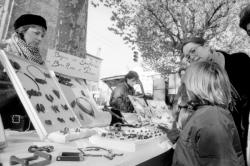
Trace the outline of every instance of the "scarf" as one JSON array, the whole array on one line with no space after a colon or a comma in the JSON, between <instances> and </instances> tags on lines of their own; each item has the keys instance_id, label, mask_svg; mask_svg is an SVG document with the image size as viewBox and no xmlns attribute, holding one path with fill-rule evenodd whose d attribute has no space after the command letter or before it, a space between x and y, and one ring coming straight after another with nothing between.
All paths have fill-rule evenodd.
<instances>
[{"instance_id":1,"label":"scarf","mask_svg":"<svg viewBox=\"0 0 250 166\"><path fill-rule=\"evenodd\" d=\"M11 40L18 51L20 56L25 58L26 59L27 59L41 65L45 63L44 62L39 52L39 49L36 47L31 46L29 45L23 40L19 37L18 36L16 33L14 33L11 38Z\"/></svg>"}]
</instances>

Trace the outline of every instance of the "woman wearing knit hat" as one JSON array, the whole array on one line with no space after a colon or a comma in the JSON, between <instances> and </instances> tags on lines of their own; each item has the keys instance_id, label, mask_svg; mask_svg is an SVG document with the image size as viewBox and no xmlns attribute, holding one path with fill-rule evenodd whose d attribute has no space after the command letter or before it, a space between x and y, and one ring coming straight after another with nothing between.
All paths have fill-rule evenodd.
<instances>
[{"instance_id":1,"label":"woman wearing knit hat","mask_svg":"<svg viewBox=\"0 0 250 166\"><path fill-rule=\"evenodd\" d=\"M11 38L6 41L7 42L7 46L4 51L15 53L14 54L39 64L44 64L44 62L41 55L40 54L39 49L39 45L44 37L47 30L46 20L42 17L38 15L30 14L26 14L22 15L16 20L14 24L14 28L15 32L12 34Z\"/></svg>"},{"instance_id":2,"label":"woman wearing knit hat","mask_svg":"<svg viewBox=\"0 0 250 166\"><path fill-rule=\"evenodd\" d=\"M0 49L4 49L5 51L21 57L38 64L43 65L44 63L39 51L39 46L47 30L46 20L42 17L38 15L30 14L25 14L16 19L14 24L14 28L15 32L11 36L10 38L3 42L0 42ZM7 99L0 105L1 113L3 121L4 128L8 128L21 131L29 129L34 129L33 125L30 122L23 106L15 92L14 88L11 95L4 93L1 96L1 90L6 91L6 88L0 84L0 104L2 99ZM24 123L21 123L13 125L12 120L15 115L21 118L19 119L23 119ZM0 80L5 77L1 77L6 75L7 81L8 78L5 72L3 72L3 67L0 62Z\"/></svg>"}]
</instances>

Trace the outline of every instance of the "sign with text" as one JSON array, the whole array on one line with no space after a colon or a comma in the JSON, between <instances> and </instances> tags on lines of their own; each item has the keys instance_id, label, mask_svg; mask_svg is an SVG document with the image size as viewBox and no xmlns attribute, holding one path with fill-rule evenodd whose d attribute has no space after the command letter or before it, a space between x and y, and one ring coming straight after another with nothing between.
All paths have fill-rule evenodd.
<instances>
[{"instance_id":1,"label":"sign with text","mask_svg":"<svg viewBox=\"0 0 250 166\"><path fill-rule=\"evenodd\" d=\"M100 66L102 59L86 54L86 58L82 58L58 51L49 49L47 54L46 63L49 69L53 70L54 72L59 73L73 77L82 78L86 79L87 80L98 81L99 79L100 70Z\"/></svg>"}]
</instances>

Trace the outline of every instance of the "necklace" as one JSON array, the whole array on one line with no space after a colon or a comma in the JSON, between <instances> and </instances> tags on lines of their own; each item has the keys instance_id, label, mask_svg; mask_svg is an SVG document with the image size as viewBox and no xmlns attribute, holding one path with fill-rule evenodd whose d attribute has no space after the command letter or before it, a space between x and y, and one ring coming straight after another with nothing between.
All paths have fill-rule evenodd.
<instances>
[{"instance_id":1,"label":"necklace","mask_svg":"<svg viewBox=\"0 0 250 166\"><path fill-rule=\"evenodd\" d=\"M37 83L42 84L46 84L47 83L46 78L48 74L43 72L41 69L36 66L32 65L28 65L26 68L27 72L32 76ZM34 75L30 70L31 66L32 67L41 73L44 77L45 78L39 78Z\"/></svg>"},{"instance_id":2,"label":"necklace","mask_svg":"<svg viewBox=\"0 0 250 166\"><path fill-rule=\"evenodd\" d=\"M43 94L40 92L40 88L36 81L30 76L27 74L23 72L19 71L15 72L18 74L18 73L22 74L28 78L33 82L34 82L35 86L36 84L37 90L33 89L28 90L26 91L30 99L32 96L40 96Z\"/></svg>"},{"instance_id":3,"label":"necklace","mask_svg":"<svg viewBox=\"0 0 250 166\"><path fill-rule=\"evenodd\" d=\"M122 153L114 153L112 150L100 147L90 146L91 147L82 148L78 148L78 149L82 154L83 156L90 157L104 157L110 160L112 160L117 156L121 156L124 154ZM93 153L85 153L88 152L99 152L102 151L105 153L95 153L97 154Z\"/></svg>"}]
</instances>

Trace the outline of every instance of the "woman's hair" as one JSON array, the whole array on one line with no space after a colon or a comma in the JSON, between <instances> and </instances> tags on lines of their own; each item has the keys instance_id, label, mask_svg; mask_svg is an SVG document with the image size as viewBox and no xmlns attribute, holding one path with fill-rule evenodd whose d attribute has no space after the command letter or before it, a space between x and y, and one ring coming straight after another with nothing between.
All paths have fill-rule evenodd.
<instances>
[{"instance_id":1,"label":"woman's hair","mask_svg":"<svg viewBox=\"0 0 250 166\"><path fill-rule=\"evenodd\" d=\"M198 37L192 37L187 39L182 43L181 50L183 53L183 48L186 44L190 43L193 43L198 44L202 46L206 43L206 40L202 39L204 38Z\"/></svg>"},{"instance_id":2,"label":"woman's hair","mask_svg":"<svg viewBox=\"0 0 250 166\"><path fill-rule=\"evenodd\" d=\"M224 106L222 107L228 108L230 103L232 100L232 96L231 94L232 90L230 81L226 72L223 68L220 67L220 65L214 62L210 61L202 61L193 64L188 68L187 69L183 79L183 82L187 91L187 92L189 103L193 103L197 105L204 105L206 104Z\"/></svg>"},{"instance_id":3,"label":"woman's hair","mask_svg":"<svg viewBox=\"0 0 250 166\"><path fill-rule=\"evenodd\" d=\"M25 25L23 26L22 26L15 30L18 35L21 39L25 41L24 36L24 34L29 28L34 27L32 28L39 26L37 25ZM44 33L47 31L42 27Z\"/></svg>"}]
</instances>

